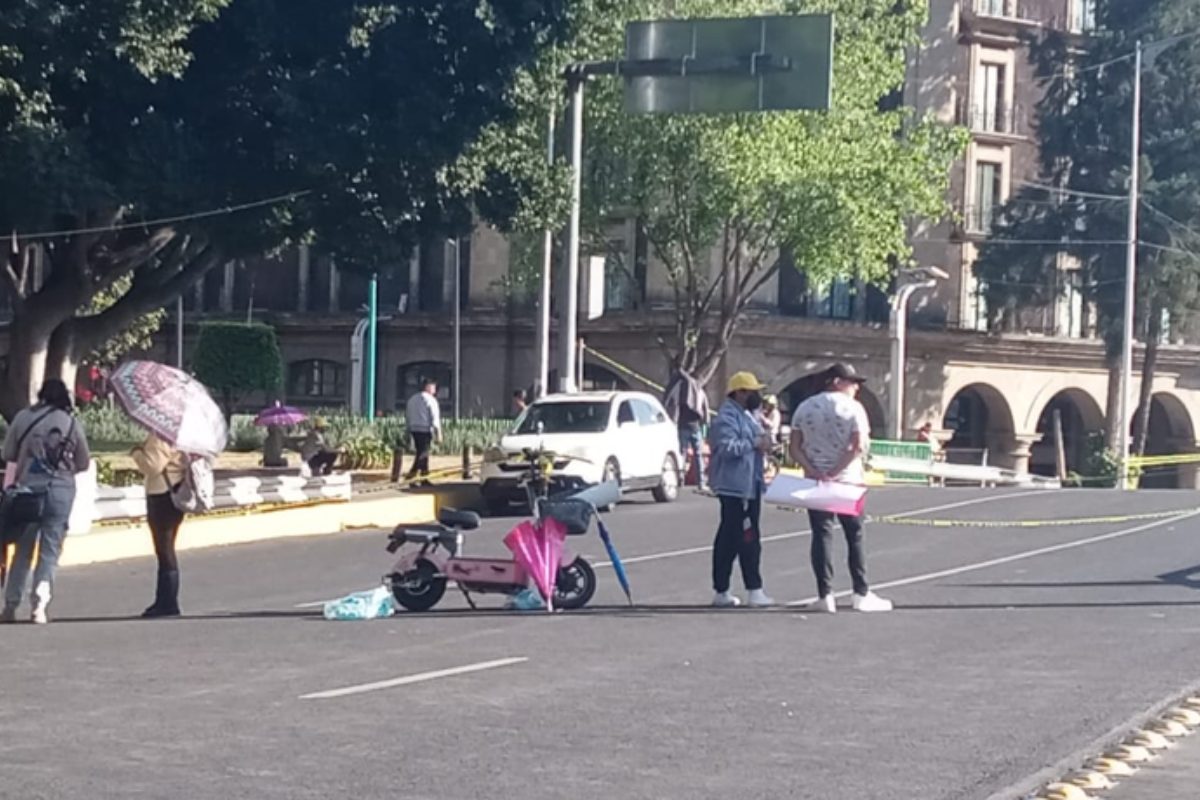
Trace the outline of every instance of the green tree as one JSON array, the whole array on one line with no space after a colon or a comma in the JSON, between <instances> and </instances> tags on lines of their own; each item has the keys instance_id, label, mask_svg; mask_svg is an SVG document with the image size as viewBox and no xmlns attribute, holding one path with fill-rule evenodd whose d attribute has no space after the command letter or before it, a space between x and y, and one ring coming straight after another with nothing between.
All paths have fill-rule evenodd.
<instances>
[{"instance_id":1,"label":"green tree","mask_svg":"<svg viewBox=\"0 0 1200 800\"><path fill-rule=\"evenodd\" d=\"M113 367L128 353L140 350L147 350L153 345L152 337L160 328L167 315L165 309L157 309L138 318L128 327L103 342L86 356L86 363L103 367ZM97 315L102 313L118 301L130 288L133 279L128 276L115 282L112 287L96 294L87 306L78 313L83 316Z\"/></svg>"},{"instance_id":2,"label":"green tree","mask_svg":"<svg viewBox=\"0 0 1200 800\"><path fill-rule=\"evenodd\" d=\"M0 273L14 304L6 374L0 388L0 411L9 416L25 403L47 373L71 380L78 360L155 309L163 308L217 263L314 239L348 268L367 267L406 252L419 240L466 227L475 208L503 222L520 211L514 189L523 179L495 177L505 162L461 158L488 126L507 117L517 71L569 31L568 0L434 0L417 4L362 3L357 0L77 0L8 4L0 17L0 230L17 242ZM124 285L113 303L97 308L93 298ZM44 251L44 280L37 280L35 243Z\"/></svg>"},{"instance_id":3,"label":"green tree","mask_svg":"<svg viewBox=\"0 0 1200 800\"><path fill-rule=\"evenodd\" d=\"M268 395L263 402L271 400L269 396L281 387L283 375L283 362L274 328L263 324L250 324L215 322L202 324L192 363L193 372L198 380L218 395L227 419L231 418L236 405L249 393L262 392Z\"/></svg>"},{"instance_id":4,"label":"green tree","mask_svg":"<svg viewBox=\"0 0 1200 800\"><path fill-rule=\"evenodd\" d=\"M1109 445L1116 445L1125 292L1127 203L1132 133L1132 99L1135 41L1161 41L1177 33L1194 31L1200 22L1200 4L1192 0L1100 0L1096 14L1101 33L1090 40L1085 55L1076 57L1065 34L1051 34L1034 46L1032 55L1046 93L1037 108L1040 177L1037 185L1020 189L1002 211L992 235L974 268L984 287L993 329L1000 331L1021 327L1023 309L1040 309L1052 304L1066 286L1063 257L1075 262L1086 299L1095 307L1098 332L1105 344L1110 376L1107 413ZM1184 325L1200 304L1200 154L1191 140L1200 124L1200 102L1193 91L1200 74L1200 51L1194 39L1174 44L1149 58L1144 69L1138 262L1135 337L1144 342L1141 388L1134 428L1134 451L1144 453L1154 377L1166 318L1173 328Z\"/></svg>"},{"instance_id":5,"label":"green tree","mask_svg":"<svg viewBox=\"0 0 1200 800\"><path fill-rule=\"evenodd\" d=\"M785 250L816 286L849 276L884 284L910 256L905 223L914 216L938 217L948 212L945 195L949 165L966 143L961 132L918 120L892 100L905 80L905 48L915 42L928 11L925 0L824 0L802 3L779 0L598 0L585 5L575 41L532 72L523 127L504 142L507 153L523 151L526 164L544 163L545 109L561 91L560 69L568 60L621 59L625 23L634 20L826 11L834 13L837 29L833 109L827 113L785 113L709 116L630 116L622 110L620 81L597 79L589 83L584 201L588 250L605 254L612 220L635 217L653 259L664 266L673 294L674 334L659 342L665 354L706 382L714 374L751 299L779 272ZM540 213L561 213L560 195L555 194Z\"/></svg>"}]
</instances>

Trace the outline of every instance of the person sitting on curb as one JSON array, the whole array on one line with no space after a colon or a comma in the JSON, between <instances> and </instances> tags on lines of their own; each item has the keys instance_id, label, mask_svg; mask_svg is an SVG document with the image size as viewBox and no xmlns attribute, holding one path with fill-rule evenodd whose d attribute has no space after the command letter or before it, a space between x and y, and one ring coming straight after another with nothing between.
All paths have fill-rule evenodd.
<instances>
[{"instance_id":1,"label":"person sitting on curb","mask_svg":"<svg viewBox=\"0 0 1200 800\"><path fill-rule=\"evenodd\" d=\"M330 475L340 453L338 449L329 447L324 436L327 426L326 420L318 417L313 420L309 431L301 447L301 457L312 476Z\"/></svg>"},{"instance_id":2,"label":"person sitting on curb","mask_svg":"<svg viewBox=\"0 0 1200 800\"><path fill-rule=\"evenodd\" d=\"M720 523L713 546L712 575L714 594L713 605L717 607L733 607L741 604L741 600L730 592L730 583L734 562L739 561L750 606L769 607L775 602L765 594L760 570L761 554L761 533L759 525L764 484L764 455L770 452L773 443L752 414L760 407L763 385L749 372L739 372L730 379L726 399L712 423L709 433L710 458L709 469L709 487L720 501Z\"/></svg>"}]
</instances>

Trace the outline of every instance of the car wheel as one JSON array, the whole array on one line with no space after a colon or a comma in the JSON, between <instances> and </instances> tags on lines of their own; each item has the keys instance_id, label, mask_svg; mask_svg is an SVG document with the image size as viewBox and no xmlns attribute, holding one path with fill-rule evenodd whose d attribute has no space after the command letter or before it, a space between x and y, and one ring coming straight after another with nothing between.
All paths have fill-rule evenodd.
<instances>
[{"instance_id":1,"label":"car wheel","mask_svg":"<svg viewBox=\"0 0 1200 800\"><path fill-rule=\"evenodd\" d=\"M602 475L602 483L614 481L620 486L621 481L619 464L615 458L609 458L605 463ZM615 509L615 504L611 504L598 509L604 512L610 512Z\"/></svg>"},{"instance_id":2,"label":"car wheel","mask_svg":"<svg viewBox=\"0 0 1200 800\"><path fill-rule=\"evenodd\" d=\"M664 461L660 483L652 491L655 501L659 503L669 503L678 498L680 482L679 467L674 454L667 454Z\"/></svg>"}]
</instances>

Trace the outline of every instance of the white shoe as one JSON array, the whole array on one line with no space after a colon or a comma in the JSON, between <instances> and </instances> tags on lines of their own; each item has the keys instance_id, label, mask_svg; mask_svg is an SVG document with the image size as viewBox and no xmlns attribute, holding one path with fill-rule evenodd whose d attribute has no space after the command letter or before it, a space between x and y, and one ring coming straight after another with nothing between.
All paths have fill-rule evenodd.
<instances>
[{"instance_id":1,"label":"white shoe","mask_svg":"<svg viewBox=\"0 0 1200 800\"><path fill-rule=\"evenodd\" d=\"M868 593L864 595L855 594L853 598L853 607L855 611L864 612L888 612L893 610L893 603L889 600L880 597L872 592L868 591Z\"/></svg>"},{"instance_id":2,"label":"white shoe","mask_svg":"<svg viewBox=\"0 0 1200 800\"><path fill-rule=\"evenodd\" d=\"M764 593L763 589L750 590L748 597L748 605L755 608L767 608L775 605L775 601Z\"/></svg>"},{"instance_id":3,"label":"white shoe","mask_svg":"<svg viewBox=\"0 0 1200 800\"><path fill-rule=\"evenodd\" d=\"M810 613L837 613L837 608L836 601L833 594L829 594L805 606L803 610Z\"/></svg>"},{"instance_id":4,"label":"white shoe","mask_svg":"<svg viewBox=\"0 0 1200 800\"><path fill-rule=\"evenodd\" d=\"M38 606L33 609L31 613L31 623L42 625L48 624L48 618L46 608L43 606Z\"/></svg>"},{"instance_id":5,"label":"white shoe","mask_svg":"<svg viewBox=\"0 0 1200 800\"><path fill-rule=\"evenodd\" d=\"M723 608L731 608L741 606L741 600L729 591L721 593L715 593L712 603L712 607Z\"/></svg>"},{"instance_id":6,"label":"white shoe","mask_svg":"<svg viewBox=\"0 0 1200 800\"><path fill-rule=\"evenodd\" d=\"M0 613L0 623L12 623L16 622L16 617L18 606L12 605L6 605Z\"/></svg>"}]
</instances>

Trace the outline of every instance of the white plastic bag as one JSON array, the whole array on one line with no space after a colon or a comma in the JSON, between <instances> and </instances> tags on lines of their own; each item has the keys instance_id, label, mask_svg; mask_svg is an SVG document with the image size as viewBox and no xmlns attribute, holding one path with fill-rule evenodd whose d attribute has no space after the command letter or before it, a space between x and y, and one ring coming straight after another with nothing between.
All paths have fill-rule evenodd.
<instances>
[{"instance_id":1,"label":"white plastic bag","mask_svg":"<svg viewBox=\"0 0 1200 800\"><path fill-rule=\"evenodd\" d=\"M395 601L392 592L384 585L373 590L354 593L346 597L326 603L324 607L324 618L331 620L363 620L389 617L395 613Z\"/></svg>"}]
</instances>

